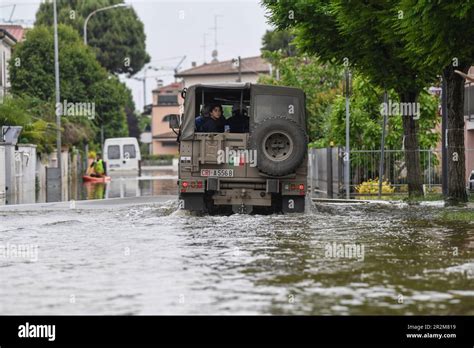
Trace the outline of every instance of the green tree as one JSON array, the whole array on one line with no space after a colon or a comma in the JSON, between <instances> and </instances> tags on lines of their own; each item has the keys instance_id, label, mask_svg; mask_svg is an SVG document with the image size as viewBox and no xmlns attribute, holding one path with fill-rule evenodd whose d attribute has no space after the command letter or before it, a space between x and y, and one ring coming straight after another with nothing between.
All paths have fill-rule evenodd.
<instances>
[{"instance_id":1,"label":"green tree","mask_svg":"<svg viewBox=\"0 0 474 348\"><path fill-rule=\"evenodd\" d=\"M55 99L54 47L53 32L52 27L39 26L27 32L26 40L17 45L11 59L10 69L11 79L11 90L13 94L33 96L42 100L51 101ZM102 80L107 79L107 72L100 66L91 50L84 46L79 36L70 26L60 25L58 29L59 45L60 78L61 98L73 102L88 102L93 100L94 95L90 87Z\"/></svg>"},{"instance_id":2,"label":"green tree","mask_svg":"<svg viewBox=\"0 0 474 348\"><path fill-rule=\"evenodd\" d=\"M263 56L273 64L275 73L271 76L263 76L259 78L259 83L297 87L304 90L306 95L307 114L309 130L309 135L310 141L315 141L323 137L323 126L329 113L332 102L337 95L341 90L341 67L328 63L323 63L315 57L302 56L298 57L284 57L281 52L274 52L272 53L267 51Z\"/></svg>"},{"instance_id":3,"label":"green tree","mask_svg":"<svg viewBox=\"0 0 474 348\"><path fill-rule=\"evenodd\" d=\"M144 27L133 8L118 8L95 13L88 22L87 29L88 45L93 48L101 65L112 73L133 75L142 69L145 64L149 62L150 58L146 51ZM82 37L85 18L96 9L124 2L120 0L59 0L58 5L58 22L72 26ZM53 18L52 14L53 8L52 2L42 2L37 13L35 25L52 25Z\"/></svg>"},{"instance_id":4,"label":"green tree","mask_svg":"<svg viewBox=\"0 0 474 348\"><path fill-rule=\"evenodd\" d=\"M54 123L52 117L54 110L52 106L46 106L39 100L29 97L14 97L10 96L3 99L3 101L0 105L0 125L7 126L19 126L23 127L18 143L28 143L37 144L37 152L50 152L54 148L53 144L55 140L56 132L56 127Z\"/></svg>"},{"instance_id":5,"label":"green tree","mask_svg":"<svg viewBox=\"0 0 474 348\"><path fill-rule=\"evenodd\" d=\"M59 47L61 102L84 103L93 103L95 107L96 121L83 117L62 117L63 137L64 144L78 144L91 139L97 129L94 123L103 120L110 134L128 134L125 120L126 88L115 76L109 75L105 69L101 67L90 48L86 47L75 30L65 25L58 25ZM41 102L37 102L38 107L44 106L50 113L49 119L54 120L55 103L54 52L53 31L52 27L38 26L28 32L26 40L17 45L12 56L10 67L11 91L15 97L30 98ZM43 118L44 113L37 114Z\"/></svg>"},{"instance_id":6,"label":"green tree","mask_svg":"<svg viewBox=\"0 0 474 348\"><path fill-rule=\"evenodd\" d=\"M380 150L383 117L381 113L381 106L383 102L383 90L373 84L366 78L359 74L354 77L352 93L350 100L351 109L350 132L351 148L361 150ZM434 131L439 121L439 117L437 113L438 99L423 90L420 94L419 137L421 148L426 149L434 148L439 140L440 134ZM345 97L340 95L334 99L330 114L321 132L324 136L316 145L320 147L328 146L331 142L342 147L345 143ZM402 115L391 115L387 117L386 140L386 149L399 149L403 147L403 126ZM389 98L394 104L399 102L397 94L392 89L389 93Z\"/></svg>"},{"instance_id":7,"label":"green tree","mask_svg":"<svg viewBox=\"0 0 474 348\"><path fill-rule=\"evenodd\" d=\"M462 203L467 201L465 169L464 118L464 80L453 70L458 70L467 73L474 60L474 3L462 0L444 1L414 0L401 0L398 9L402 15L399 21L393 23L393 29L402 32L407 49L407 57L423 67L421 68L434 75L442 73L443 78L447 84L447 111L448 147L447 151L448 165L448 190L445 199L450 204Z\"/></svg>"},{"instance_id":8,"label":"green tree","mask_svg":"<svg viewBox=\"0 0 474 348\"><path fill-rule=\"evenodd\" d=\"M128 136L128 127L125 109L128 103L129 91L125 85L119 81L117 77L113 76L109 76L109 78L101 81L94 86L93 90L96 100L96 112L98 116L95 121L99 130L103 121L104 127L104 132L105 138L122 137ZM96 140L100 145L100 131L97 130Z\"/></svg>"},{"instance_id":9,"label":"green tree","mask_svg":"<svg viewBox=\"0 0 474 348\"><path fill-rule=\"evenodd\" d=\"M353 83L353 92L351 96L350 141L351 148L357 150L380 150L383 118L381 111L381 105L383 101L383 90L370 83L368 79L356 74ZM435 147L440 138L439 133L433 131L437 126L439 118L437 114L438 100L424 91L420 94L419 137L421 148L430 149ZM334 101L331 113L323 129L324 138L316 143L317 148L328 146L331 142L336 146L343 146L345 142L345 97L340 95ZM400 149L403 145L403 124L402 115L391 115L387 118L386 139L386 149ZM367 168L362 168L367 165L367 158L365 153L358 154L354 153L351 157L351 164L354 182L359 182ZM399 102L397 94L393 91L389 91L389 97L392 102ZM391 163L392 168L398 167L399 174L406 169L406 163L402 166ZM427 169L428 163L426 156L421 164L422 169ZM436 156L431 157L432 163L436 163ZM371 169L378 173L378 167Z\"/></svg>"},{"instance_id":10,"label":"green tree","mask_svg":"<svg viewBox=\"0 0 474 348\"><path fill-rule=\"evenodd\" d=\"M400 34L393 30L392 22L399 20L395 0L387 1L369 0L361 2L338 0L306 0L280 1L264 0L264 4L270 12L270 20L281 30L293 29L297 47L304 52L317 55L324 61L334 61L347 64L361 72L377 85L389 89L395 90L401 102L408 103L416 103L419 95L431 76L422 69L421 70L406 57ZM405 143L405 159L407 164L409 196L422 195L422 178L419 158L418 124L412 117L403 117L403 124Z\"/></svg>"},{"instance_id":11,"label":"green tree","mask_svg":"<svg viewBox=\"0 0 474 348\"><path fill-rule=\"evenodd\" d=\"M262 39L262 46L261 50L263 54L266 51L274 52L279 51L286 57L296 55L296 49L292 43L293 37L289 31L285 30L266 30L266 31Z\"/></svg>"}]
</instances>

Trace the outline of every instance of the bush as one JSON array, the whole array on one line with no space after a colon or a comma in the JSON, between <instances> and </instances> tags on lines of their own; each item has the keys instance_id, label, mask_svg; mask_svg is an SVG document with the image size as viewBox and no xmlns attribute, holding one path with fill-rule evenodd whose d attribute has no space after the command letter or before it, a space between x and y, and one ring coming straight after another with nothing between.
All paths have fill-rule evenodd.
<instances>
[{"instance_id":1,"label":"bush","mask_svg":"<svg viewBox=\"0 0 474 348\"><path fill-rule=\"evenodd\" d=\"M377 194L379 191L379 179L377 178L375 179L370 179L356 186L356 191L360 194ZM383 181L382 184L382 193L393 193L395 189L388 181Z\"/></svg>"}]
</instances>

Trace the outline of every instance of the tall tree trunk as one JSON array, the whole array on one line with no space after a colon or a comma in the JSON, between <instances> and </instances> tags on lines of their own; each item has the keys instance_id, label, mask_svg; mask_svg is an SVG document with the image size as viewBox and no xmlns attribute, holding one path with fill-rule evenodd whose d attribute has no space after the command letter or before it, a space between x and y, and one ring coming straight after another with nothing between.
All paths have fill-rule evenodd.
<instances>
[{"instance_id":1,"label":"tall tree trunk","mask_svg":"<svg viewBox=\"0 0 474 348\"><path fill-rule=\"evenodd\" d=\"M469 70L470 64L462 64L458 67L448 66L443 70L443 76L447 85L447 145L448 181L447 195L445 198L445 202L450 205L455 205L467 202L468 199L466 189L465 160L464 127L465 122L464 117L464 78L454 72L455 68L465 73Z\"/></svg>"},{"instance_id":2,"label":"tall tree trunk","mask_svg":"<svg viewBox=\"0 0 474 348\"><path fill-rule=\"evenodd\" d=\"M405 151L405 160L407 172L407 178L409 197L411 198L419 196L423 196L423 184L421 172L419 147L418 136L418 121L414 119L413 115L402 115L403 131L405 142L404 141ZM404 92L399 94L401 104L402 103L417 103L418 92Z\"/></svg>"}]
</instances>

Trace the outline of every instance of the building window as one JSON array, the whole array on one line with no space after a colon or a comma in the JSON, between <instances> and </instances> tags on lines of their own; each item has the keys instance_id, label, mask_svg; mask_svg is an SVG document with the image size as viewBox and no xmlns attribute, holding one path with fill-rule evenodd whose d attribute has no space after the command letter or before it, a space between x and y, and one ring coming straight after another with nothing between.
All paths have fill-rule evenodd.
<instances>
[{"instance_id":1,"label":"building window","mask_svg":"<svg viewBox=\"0 0 474 348\"><path fill-rule=\"evenodd\" d=\"M160 105L178 105L178 96L176 95L158 95L158 99L157 104Z\"/></svg>"},{"instance_id":2,"label":"building window","mask_svg":"<svg viewBox=\"0 0 474 348\"><path fill-rule=\"evenodd\" d=\"M164 116L162 120L162 122L169 122L173 116L174 115L169 114L169 115Z\"/></svg>"},{"instance_id":3,"label":"building window","mask_svg":"<svg viewBox=\"0 0 474 348\"><path fill-rule=\"evenodd\" d=\"M173 147L177 146L177 143L174 141L163 141L162 144L163 147Z\"/></svg>"}]
</instances>

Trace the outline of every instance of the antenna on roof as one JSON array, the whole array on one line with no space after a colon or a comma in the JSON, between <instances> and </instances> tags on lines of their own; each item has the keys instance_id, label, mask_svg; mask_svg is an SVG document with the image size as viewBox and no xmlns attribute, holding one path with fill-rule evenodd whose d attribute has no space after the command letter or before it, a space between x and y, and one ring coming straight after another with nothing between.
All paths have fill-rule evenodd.
<instances>
[{"instance_id":1,"label":"antenna on roof","mask_svg":"<svg viewBox=\"0 0 474 348\"><path fill-rule=\"evenodd\" d=\"M200 47L203 47L203 64L206 64L206 48L207 50L206 38L209 34L208 33L204 33L203 36L203 45Z\"/></svg>"},{"instance_id":2,"label":"antenna on roof","mask_svg":"<svg viewBox=\"0 0 474 348\"><path fill-rule=\"evenodd\" d=\"M212 62L216 62L219 60L217 59L218 53L217 49L218 45L217 36L218 29L222 29L221 28L217 26L217 18L219 17L223 17L223 15L214 15L214 27L212 27L209 29L214 31L214 49L212 53L213 60L212 61Z\"/></svg>"},{"instance_id":3,"label":"antenna on roof","mask_svg":"<svg viewBox=\"0 0 474 348\"><path fill-rule=\"evenodd\" d=\"M12 11L10 15L9 22L11 22L13 15L16 7L16 3L15 5L14 3Z\"/></svg>"}]
</instances>

